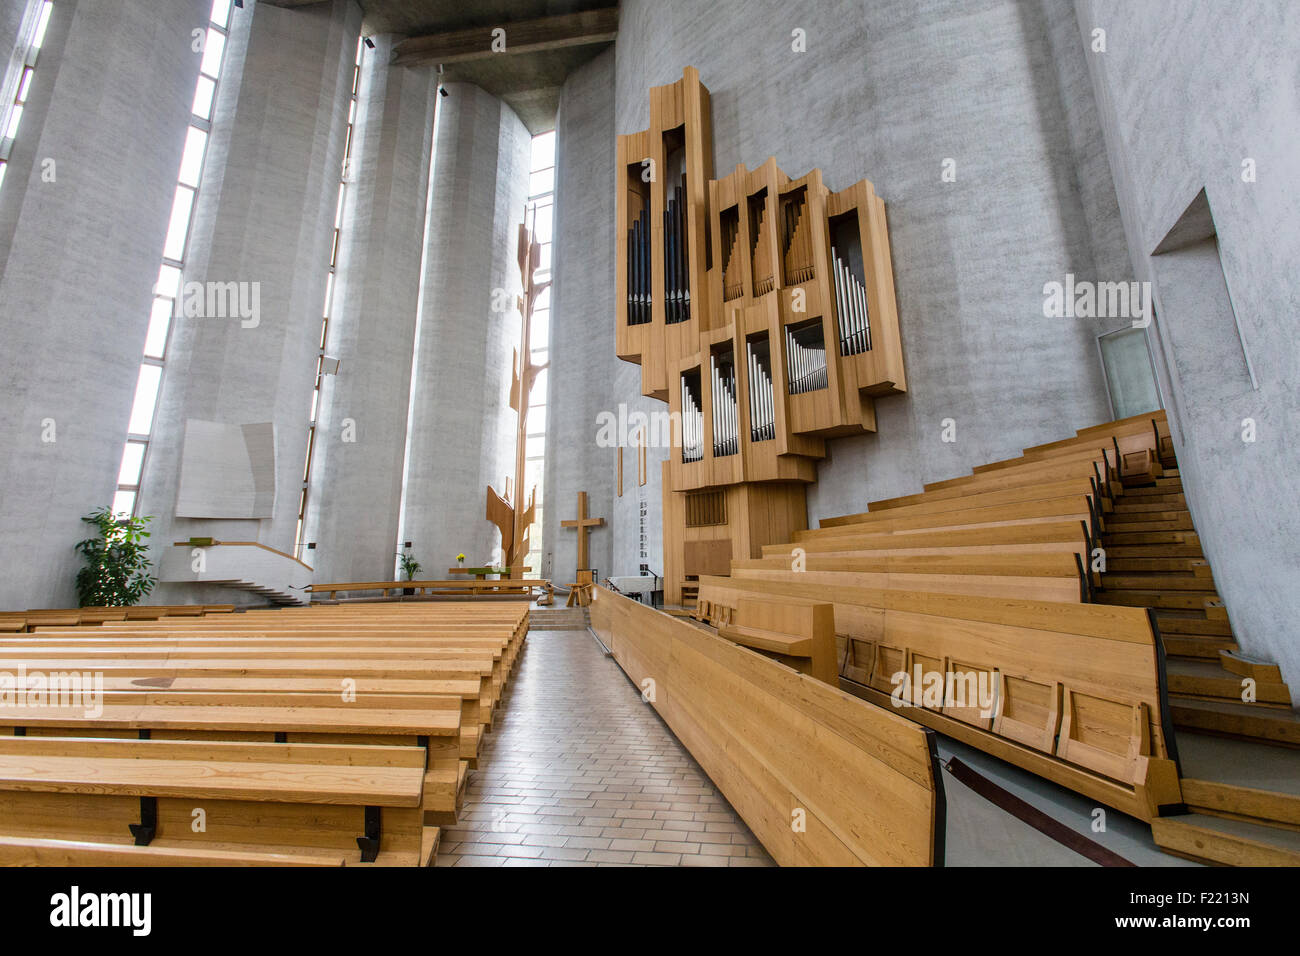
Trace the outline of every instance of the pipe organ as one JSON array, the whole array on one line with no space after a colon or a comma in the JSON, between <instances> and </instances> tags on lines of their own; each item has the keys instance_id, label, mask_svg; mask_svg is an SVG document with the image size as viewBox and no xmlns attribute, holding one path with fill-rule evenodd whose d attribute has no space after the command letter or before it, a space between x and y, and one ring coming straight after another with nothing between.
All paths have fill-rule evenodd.
<instances>
[{"instance_id":1,"label":"pipe organ","mask_svg":"<svg viewBox=\"0 0 1300 956\"><path fill-rule=\"evenodd\" d=\"M618 137L618 222L627 246L615 265L618 357L641 366L641 393L665 402L680 421L680 450L663 463L665 596L670 604L692 599L692 581L702 574L728 574L731 560L758 557L764 544L788 540L807 525L806 492L826 451L826 440L876 430L874 399L906 391L884 204L866 179L832 192L816 169L793 181L770 158L754 170L741 165L720 179L713 174L709 94L695 69L687 66L680 81L650 90L650 128ZM686 496L706 491L726 498L715 522L687 521Z\"/></svg>"}]
</instances>

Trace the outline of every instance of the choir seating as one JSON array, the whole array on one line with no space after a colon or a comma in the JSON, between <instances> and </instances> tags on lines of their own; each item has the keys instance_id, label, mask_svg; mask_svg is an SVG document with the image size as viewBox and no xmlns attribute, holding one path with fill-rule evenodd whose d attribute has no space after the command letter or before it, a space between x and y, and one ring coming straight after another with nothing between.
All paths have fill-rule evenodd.
<instances>
[{"instance_id":1,"label":"choir seating","mask_svg":"<svg viewBox=\"0 0 1300 956\"><path fill-rule=\"evenodd\" d=\"M1181 803L1175 751L1162 702L1160 653L1145 610L816 583L797 571L760 577L701 578L701 592L710 594L712 607L733 607L759 593L832 602L840 651L840 685L847 691L1130 814L1148 820ZM936 701L912 690L923 687L932 673L951 683L988 688L987 706L971 706L945 693Z\"/></svg>"},{"instance_id":2,"label":"choir seating","mask_svg":"<svg viewBox=\"0 0 1300 956\"><path fill-rule=\"evenodd\" d=\"M1280 781L1295 777L1283 749L1300 743L1300 720L1276 665L1241 654L1187 508L1165 414L1157 412L1080 430L1070 439L1024 449L1022 455L976 468L968 475L931 483L922 492L870 503L865 511L823 519L818 528L794 533L789 543L764 546L761 557L732 560L730 577L701 577L697 617L725 632L742 603L760 597L830 601L834 608L841 687L883 706L901 702L900 713L1152 824L1155 841L1170 852L1215 862L1300 863L1300 853L1277 835L1300 822L1300 797ZM983 684L993 690L989 707L972 708L946 694L914 696L918 673L945 674L945 687ZM1229 737L1252 751L1221 751L1212 741Z\"/></svg>"},{"instance_id":3,"label":"choir seating","mask_svg":"<svg viewBox=\"0 0 1300 956\"><path fill-rule=\"evenodd\" d=\"M31 827L0 825L0 861L17 864L61 859L131 866L141 851L164 853L163 865L291 865L304 855L315 863L426 865L432 860L440 827L456 823L469 770L528 631L527 604L418 603L344 605L107 622L92 626L38 625L34 633L0 634L0 672L98 675L104 694L96 701L44 698L0 713L0 744L15 742L13 779L33 776L20 766L26 755L36 755L33 790L54 794L31 811ZM223 836L184 840L173 796L195 805L202 783L226 774L225 763L264 761L265 794L232 784L232 799L275 803L254 821L267 829L245 833L233 824L238 808L220 803ZM159 839L139 851L114 848L131 837L119 811L144 809L138 797L157 807ZM403 796L377 789L373 799L349 801L341 795L385 782L402 777ZM298 803L320 807L321 835L305 833L296 816ZM96 814L96 827L76 826L64 812ZM100 799L123 797L107 809L87 808L91 789ZM124 771L142 767L176 789L148 789L155 777ZM319 756L320 774L294 768ZM359 844L369 830L382 831L380 843ZM0 790L4 788L5 750L0 745ZM95 746L129 745L137 750L95 750ZM97 791L97 779L124 782Z\"/></svg>"}]
</instances>

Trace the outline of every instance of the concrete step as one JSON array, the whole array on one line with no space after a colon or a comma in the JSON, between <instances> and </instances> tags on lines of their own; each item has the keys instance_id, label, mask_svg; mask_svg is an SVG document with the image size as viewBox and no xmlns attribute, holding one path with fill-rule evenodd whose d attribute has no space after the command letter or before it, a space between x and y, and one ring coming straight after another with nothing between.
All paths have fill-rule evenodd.
<instances>
[{"instance_id":1,"label":"concrete step","mask_svg":"<svg viewBox=\"0 0 1300 956\"><path fill-rule=\"evenodd\" d=\"M589 625L589 615L587 607L534 608L530 611L529 624L531 630L585 630Z\"/></svg>"}]
</instances>

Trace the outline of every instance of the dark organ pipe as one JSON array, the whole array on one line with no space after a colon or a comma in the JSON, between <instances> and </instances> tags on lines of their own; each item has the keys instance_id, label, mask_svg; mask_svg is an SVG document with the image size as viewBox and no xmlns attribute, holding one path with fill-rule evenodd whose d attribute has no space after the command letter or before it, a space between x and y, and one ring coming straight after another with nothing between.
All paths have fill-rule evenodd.
<instances>
[{"instance_id":1,"label":"dark organ pipe","mask_svg":"<svg viewBox=\"0 0 1300 956\"><path fill-rule=\"evenodd\" d=\"M627 320L629 325L645 324L651 322L650 235L648 209L643 209L639 217L633 223L628 234Z\"/></svg>"}]
</instances>

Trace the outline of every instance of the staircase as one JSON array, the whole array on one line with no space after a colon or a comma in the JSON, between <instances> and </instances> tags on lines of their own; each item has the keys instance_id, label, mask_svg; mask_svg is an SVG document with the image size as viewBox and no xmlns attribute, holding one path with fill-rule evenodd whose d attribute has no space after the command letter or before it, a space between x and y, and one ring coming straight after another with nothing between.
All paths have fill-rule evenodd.
<instances>
[{"instance_id":1,"label":"staircase","mask_svg":"<svg viewBox=\"0 0 1300 956\"><path fill-rule=\"evenodd\" d=\"M554 607L550 608L534 608L530 610L529 631L566 630L586 630L589 625L589 611L587 607Z\"/></svg>"},{"instance_id":2,"label":"staircase","mask_svg":"<svg viewBox=\"0 0 1300 956\"><path fill-rule=\"evenodd\" d=\"M214 543L198 550L185 543L179 543L164 552L159 568L160 582L171 584L201 584L233 588L260 595L273 604L285 606L305 605L309 603L309 593L304 589L312 583L312 569L291 556L255 542ZM196 566L193 555L196 550L202 551L203 561Z\"/></svg>"},{"instance_id":3,"label":"staircase","mask_svg":"<svg viewBox=\"0 0 1300 956\"><path fill-rule=\"evenodd\" d=\"M1300 716L1291 706L1291 695L1276 665L1241 653L1188 511L1176 461L1166 444L1161 459L1163 474L1148 485L1120 489L1103 519L1101 539L1107 564L1092 593L1097 603L1151 608L1164 641L1170 711L1176 728L1184 799L1190 813L1156 820L1151 828L1157 845L1176 855L1227 865L1300 865Z\"/></svg>"}]
</instances>

